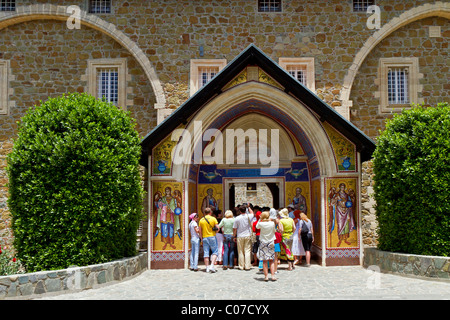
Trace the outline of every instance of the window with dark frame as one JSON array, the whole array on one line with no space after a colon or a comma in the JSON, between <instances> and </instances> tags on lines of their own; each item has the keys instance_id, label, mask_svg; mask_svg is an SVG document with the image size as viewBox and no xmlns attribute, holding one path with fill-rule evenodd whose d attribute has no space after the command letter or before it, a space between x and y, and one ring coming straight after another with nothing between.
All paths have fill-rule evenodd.
<instances>
[{"instance_id":1,"label":"window with dark frame","mask_svg":"<svg viewBox=\"0 0 450 320\"><path fill-rule=\"evenodd\" d=\"M282 10L282 1L280 0L258 0L258 12L281 12Z\"/></svg>"},{"instance_id":2,"label":"window with dark frame","mask_svg":"<svg viewBox=\"0 0 450 320\"><path fill-rule=\"evenodd\" d=\"M353 0L353 12L367 12L368 7L372 5L375 5L375 0Z\"/></svg>"},{"instance_id":3,"label":"window with dark frame","mask_svg":"<svg viewBox=\"0 0 450 320\"><path fill-rule=\"evenodd\" d=\"M1 0L0 5L0 11L15 11L16 9L16 1L14 0Z\"/></svg>"},{"instance_id":4,"label":"window with dark frame","mask_svg":"<svg viewBox=\"0 0 450 320\"><path fill-rule=\"evenodd\" d=\"M105 14L111 13L111 0L90 0L89 3L89 11L90 13L103 14L107 13Z\"/></svg>"}]
</instances>

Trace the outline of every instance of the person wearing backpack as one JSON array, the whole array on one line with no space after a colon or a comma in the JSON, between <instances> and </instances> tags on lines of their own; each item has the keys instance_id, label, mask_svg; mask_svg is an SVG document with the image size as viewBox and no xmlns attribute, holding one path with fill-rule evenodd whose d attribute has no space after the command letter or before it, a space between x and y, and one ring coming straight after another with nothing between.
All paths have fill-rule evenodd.
<instances>
[{"instance_id":1,"label":"person wearing backpack","mask_svg":"<svg viewBox=\"0 0 450 320\"><path fill-rule=\"evenodd\" d=\"M312 222L308 218L305 213L301 212L300 214L299 237L301 238L302 242L306 255L306 266L310 268L311 251L311 247L314 240Z\"/></svg>"}]
</instances>

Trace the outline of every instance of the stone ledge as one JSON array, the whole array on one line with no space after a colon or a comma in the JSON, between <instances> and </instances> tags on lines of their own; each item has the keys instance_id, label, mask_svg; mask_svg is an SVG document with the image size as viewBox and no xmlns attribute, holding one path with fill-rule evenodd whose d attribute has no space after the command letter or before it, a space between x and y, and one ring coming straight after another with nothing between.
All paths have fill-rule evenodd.
<instances>
[{"instance_id":1,"label":"stone ledge","mask_svg":"<svg viewBox=\"0 0 450 320\"><path fill-rule=\"evenodd\" d=\"M432 280L441 280L450 281L450 257L430 256L407 254L382 251L375 248L364 248L364 267L367 268L371 266L375 266L379 267L381 272Z\"/></svg>"},{"instance_id":2,"label":"stone ledge","mask_svg":"<svg viewBox=\"0 0 450 320\"><path fill-rule=\"evenodd\" d=\"M139 274L147 269L147 252L131 257L105 263L81 267L75 267L61 270L43 271L34 273L0 276L0 300L5 299L29 299L46 294L64 293L75 292L99 287L108 283L124 281Z\"/></svg>"}]
</instances>

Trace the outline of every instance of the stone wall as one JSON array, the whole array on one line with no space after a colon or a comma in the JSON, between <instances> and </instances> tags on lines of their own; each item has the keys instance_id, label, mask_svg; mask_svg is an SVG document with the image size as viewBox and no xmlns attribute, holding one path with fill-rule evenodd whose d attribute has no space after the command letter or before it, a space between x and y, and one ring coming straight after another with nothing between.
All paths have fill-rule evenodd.
<instances>
[{"instance_id":1,"label":"stone wall","mask_svg":"<svg viewBox=\"0 0 450 320\"><path fill-rule=\"evenodd\" d=\"M350 98L353 102L351 121L372 139L376 139L380 130L384 129L386 120L392 117L393 113L379 113L380 98L377 96L380 89L378 84L379 62L381 58L400 58L417 57L419 61L419 73L424 75L418 80L423 89L418 94L418 103L422 100L426 106L435 106L440 102L450 102L450 86L448 82L449 66L449 54L448 39L450 35L450 21L443 18L433 17L413 22L401 28L383 40L372 50L363 63L355 80ZM429 26L440 26L442 37L429 37Z\"/></svg>"},{"instance_id":2,"label":"stone wall","mask_svg":"<svg viewBox=\"0 0 450 320\"><path fill-rule=\"evenodd\" d=\"M93 265L82 267L76 267L67 269L6 276L0 277L0 300L12 298L19 299L28 299L47 294L57 294L73 292L95 288L110 283L122 281L139 274L147 269L148 259L147 253L142 253L138 256L119 260L102 264Z\"/></svg>"},{"instance_id":3,"label":"stone wall","mask_svg":"<svg viewBox=\"0 0 450 320\"><path fill-rule=\"evenodd\" d=\"M378 267L381 272L398 274L406 276L425 278L429 278L450 281L450 258L448 257L427 256L407 254L396 253L381 251L374 248L366 248L364 251L364 267L372 270L376 270L374 266Z\"/></svg>"},{"instance_id":4,"label":"stone wall","mask_svg":"<svg viewBox=\"0 0 450 320\"><path fill-rule=\"evenodd\" d=\"M316 88L319 96L332 106L340 107L339 96L347 71L352 64L355 56L367 38L373 34L374 30L369 30L366 26L368 16L365 12L361 13L352 12L352 1L328 0L299 0L283 1L283 13L257 13L257 1L230 0L226 1L214 0L200 1L180 0L154 1L128 0L113 2L113 14L99 14L102 19L113 24L138 44L148 56L154 67L165 91L168 107L177 108L188 95L190 59L225 59L229 62L252 42L277 62L279 57L315 57ZM412 0L404 3L390 0L381 0L377 2L381 9L381 25L385 24L402 13L413 8L431 2L426 0ZM87 0L58 0L51 3L59 5L79 5L81 9L86 10ZM17 0L18 5L24 4L49 3L44 0ZM204 48L204 56L200 56L200 47Z\"/></svg>"},{"instance_id":5,"label":"stone wall","mask_svg":"<svg viewBox=\"0 0 450 320\"><path fill-rule=\"evenodd\" d=\"M361 227L362 231L363 245L366 247L376 247L378 243L378 234L377 230L378 226L378 223L376 219L376 212L375 207L376 203L373 196L374 190L374 184L373 161L368 161L362 164L361 198L361 207L362 223Z\"/></svg>"},{"instance_id":6,"label":"stone wall","mask_svg":"<svg viewBox=\"0 0 450 320\"><path fill-rule=\"evenodd\" d=\"M156 124L156 113L153 108L155 100L149 81L145 76L143 70L127 50L118 43L101 32L88 28L80 30L68 30L65 21L47 20L36 20L14 25L0 31L0 59L10 60L11 72L15 78L8 83L13 92L9 99L15 102L15 106L10 108L9 115L0 115L0 139L5 140L15 136L17 129L17 123L27 110L42 101L70 92L86 92L87 87L86 74L89 59L105 59L126 58L128 74L131 79L127 83L127 99L132 101L132 105L126 108L137 121L137 130L143 138Z\"/></svg>"},{"instance_id":7,"label":"stone wall","mask_svg":"<svg viewBox=\"0 0 450 320\"><path fill-rule=\"evenodd\" d=\"M257 205L261 207L261 208L266 206L272 208L273 206L273 199L272 194L270 190L265 183L256 183L256 189L251 191L247 190L247 183L235 183L235 205L245 203L252 203L253 205Z\"/></svg>"}]
</instances>

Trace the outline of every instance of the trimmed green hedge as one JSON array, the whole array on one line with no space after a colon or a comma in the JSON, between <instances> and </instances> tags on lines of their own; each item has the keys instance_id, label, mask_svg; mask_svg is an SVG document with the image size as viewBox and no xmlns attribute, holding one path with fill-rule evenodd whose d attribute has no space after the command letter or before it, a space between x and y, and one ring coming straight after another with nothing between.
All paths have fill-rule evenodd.
<instances>
[{"instance_id":1,"label":"trimmed green hedge","mask_svg":"<svg viewBox=\"0 0 450 320\"><path fill-rule=\"evenodd\" d=\"M85 94L70 94L62 97L50 99L31 110L20 120L18 137L14 143L13 151L8 157L9 193L8 203L12 216L12 227L14 234L14 245L18 256L29 272L56 269L100 263L136 254L136 233L142 213L143 190L139 173L140 139L135 129L135 123L126 112L115 106Z\"/></svg>"},{"instance_id":2,"label":"trimmed green hedge","mask_svg":"<svg viewBox=\"0 0 450 320\"><path fill-rule=\"evenodd\" d=\"M388 251L427 255L450 256L450 107L448 103L443 103L434 108L427 108L418 106L394 116L392 120L387 122L386 130L379 136L376 150L374 154L375 191L376 209L379 226L379 249Z\"/></svg>"}]
</instances>

